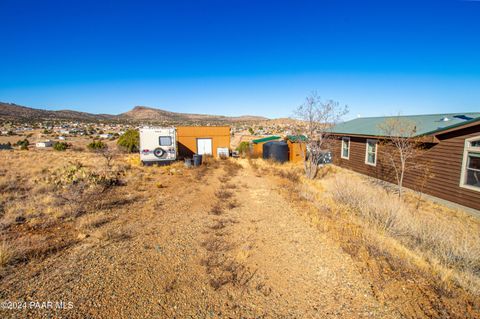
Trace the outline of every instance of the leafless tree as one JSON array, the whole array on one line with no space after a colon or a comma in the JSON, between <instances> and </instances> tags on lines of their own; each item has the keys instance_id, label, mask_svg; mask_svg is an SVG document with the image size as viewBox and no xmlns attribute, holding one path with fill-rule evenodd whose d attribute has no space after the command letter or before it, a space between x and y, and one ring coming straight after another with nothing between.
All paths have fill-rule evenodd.
<instances>
[{"instance_id":1,"label":"leafless tree","mask_svg":"<svg viewBox=\"0 0 480 319\"><path fill-rule=\"evenodd\" d=\"M332 141L331 129L348 111L348 106L341 106L338 102L331 100L322 101L319 95L314 91L306 98L305 102L296 109L294 113L295 117L302 122L303 125L296 128L296 134L304 134L307 138L305 142L299 141L301 152L303 159L305 173L308 179L312 179L316 177L319 163L327 150L331 147Z\"/></svg>"},{"instance_id":2,"label":"leafless tree","mask_svg":"<svg viewBox=\"0 0 480 319\"><path fill-rule=\"evenodd\" d=\"M389 118L378 126L384 137L381 143L383 145L381 153L383 157L393 170L395 177L399 198L403 193L403 185L405 173L412 170L421 170L422 180L421 182L423 186L427 181L428 176L430 176L428 164L422 160L422 155L425 151L423 137L417 135L417 126L415 122L406 119L399 116Z\"/></svg>"}]
</instances>

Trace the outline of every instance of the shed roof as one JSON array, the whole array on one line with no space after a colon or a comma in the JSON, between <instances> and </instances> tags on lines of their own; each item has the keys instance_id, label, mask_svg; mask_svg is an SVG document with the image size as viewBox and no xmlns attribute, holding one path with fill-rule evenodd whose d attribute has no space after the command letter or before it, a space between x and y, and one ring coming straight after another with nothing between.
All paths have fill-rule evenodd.
<instances>
[{"instance_id":1,"label":"shed roof","mask_svg":"<svg viewBox=\"0 0 480 319\"><path fill-rule=\"evenodd\" d=\"M449 113L420 115L399 116L381 117L371 117L359 118L338 124L332 128L332 133L343 134L365 135L376 136L383 136L384 134L379 126L387 120L399 118L411 122L415 123L417 131L416 136L431 135L442 131L448 129L464 125L471 122L480 121L480 112L474 112L472 113Z\"/></svg>"},{"instance_id":2,"label":"shed roof","mask_svg":"<svg viewBox=\"0 0 480 319\"><path fill-rule=\"evenodd\" d=\"M252 140L252 143L256 144L270 141L279 139L282 137L278 136L270 136L266 137L258 139Z\"/></svg>"}]
</instances>

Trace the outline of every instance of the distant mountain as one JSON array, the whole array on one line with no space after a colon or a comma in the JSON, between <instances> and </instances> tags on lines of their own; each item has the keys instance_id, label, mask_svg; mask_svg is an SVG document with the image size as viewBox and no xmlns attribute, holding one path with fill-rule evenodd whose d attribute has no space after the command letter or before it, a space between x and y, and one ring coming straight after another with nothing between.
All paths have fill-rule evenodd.
<instances>
[{"instance_id":1,"label":"distant mountain","mask_svg":"<svg viewBox=\"0 0 480 319\"><path fill-rule=\"evenodd\" d=\"M244 122L254 122L267 120L267 118L256 116L247 116L231 117L216 115L179 113L143 106L137 106L128 112L117 115L101 114L97 114L68 110L62 110L54 111L31 108L10 103L4 103L0 102L0 120L24 121L41 120L64 120L87 121L93 122L100 121L134 122L165 123L221 123Z\"/></svg>"},{"instance_id":2,"label":"distant mountain","mask_svg":"<svg viewBox=\"0 0 480 319\"><path fill-rule=\"evenodd\" d=\"M31 108L10 103L6 103L0 102L0 120L17 120L21 121L40 120L73 120L88 121L111 120L115 120L117 116L105 114L94 114L83 112L68 110L62 110L54 111Z\"/></svg>"},{"instance_id":3,"label":"distant mountain","mask_svg":"<svg viewBox=\"0 0 480 319\"><path fill-rule=\"evenodd\" d=\"M142 121L157 121L161 122L165 121L172 122L180 122L184 121L191 122L237 122L260 121L266 120L266 117L253 116L245 115L247 116L231 117L217 115L197 114L183 113L179 113L143 106L137 106L125 113L120 114L119 117L131 120Z\"/></svg>"}]
</instances>

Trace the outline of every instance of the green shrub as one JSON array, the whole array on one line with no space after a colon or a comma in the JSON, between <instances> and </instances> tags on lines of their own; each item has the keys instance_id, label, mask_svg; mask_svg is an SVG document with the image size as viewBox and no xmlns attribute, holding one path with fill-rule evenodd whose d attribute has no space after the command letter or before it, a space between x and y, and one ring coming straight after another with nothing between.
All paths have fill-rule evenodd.
<instances>
[{"instance_id":1,"label":"green shrub","mask_svg":"<svg viewBox=\"0 0 480 319\"><path fill-rule=\"evenodd\" d=\"M249 142L245 141L242 141L238 147L237 146L237 151L243 156L249 154L250 150L250 146Z\"/></svg>"},{"instance_id":2,"label":"green shrub","mask_svg":"<svg viewBox=\"0 0 480 319\"><path fill-rule=\"evenodd\" d=\"M107 148L107 144L101 141L95 141L94 139L94 141L88 144L87 147L88 149L92 151L103 150Z\"/></svg>"},{"instance_id":3,"label":"green shrub","mask_svg":"<svg viewBox=\"0 0 480 319\"><path fill-rule=\"evenodd\" d=\"M20 140L16 142L16 146L17 146L22 150L28 150L29 142L27 139L22 139L24 140Z\"/></svg>"},{"instance_id":4,"label":"green shrub","mask_svg":"<svg viewBox=\"0 0 480 319\"><path fill-rule=\"evenodd\" d=\"M57 151L64 151L69 148L69 144L64 142L55 142L53 145L53 149Z\"/></svg>"},{"instance_id":5,"label":"green shrub","mask_svg":"<svg viewBox=\"0 0 480 319\"><path fill-rule=\"evenodd\" d=\"M139 144L140 140L139 136L139 132L138 130L130 129L131 130L127 130L122 136L121 135L117 142L118 146L124 150L131 153L138 152L139 150Z\"/></svg>"}]
</instances>

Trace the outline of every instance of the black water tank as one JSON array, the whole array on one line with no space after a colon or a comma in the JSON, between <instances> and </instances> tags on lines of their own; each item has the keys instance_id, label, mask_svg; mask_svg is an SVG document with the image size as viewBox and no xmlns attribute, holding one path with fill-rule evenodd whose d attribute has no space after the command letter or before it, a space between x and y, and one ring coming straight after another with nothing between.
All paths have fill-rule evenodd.
<instances>
[{"instance_id":1,"label":"black water tank","mask_svg":"<svg viewBox=\"0 0 480 319\"><path fill-rule=\"evenodd\" d=\"M265 144L264 142L262 149L263 159L269 159L270 157L270 151L271 145L275 142L266 142Z\"/></svg>"},{"instance_id":2,"label":"black water tank","mask_svg":"<svg viewBox=\"0 0 480 319\"><path fill-rule=\"evenodd\" d=\"M289 148L287 143L285 142L281 142L275 141L277 142L272 142L272 144L270 147L270 158L274 160L275 161L282 163L287 162L289 159Z\"/></svg>"}]
</instances>

